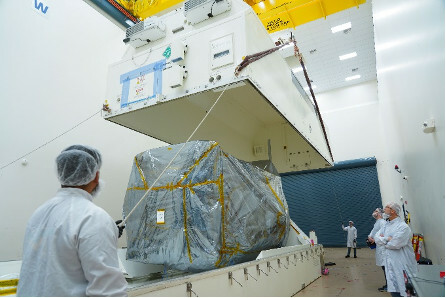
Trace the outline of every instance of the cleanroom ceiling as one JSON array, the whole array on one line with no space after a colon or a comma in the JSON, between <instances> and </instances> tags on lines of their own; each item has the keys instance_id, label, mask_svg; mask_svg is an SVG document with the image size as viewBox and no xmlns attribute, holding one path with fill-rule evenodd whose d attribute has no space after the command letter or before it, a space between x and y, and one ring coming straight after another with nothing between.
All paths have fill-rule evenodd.
<instances>
[{"instance_id":1,"label":"cleanroom ceiling","mask_svg":"<svg viewBox=\"0 0 446 298\"><path fill-rule=\"evenodd\" d=\"M294 29L288 29L270 34L275 42L279 37L285 38L290 36L290 32L294 33L300 52L302 53L309 77L312 82L312 86L314 93L324 92L339 88L346 87L376 79L376 61L371 1L369 0L366 3L328 16L299 26ZM294 71L302 86L307 87L303 72L300 67L298 59L293 56L293 46L280 51ZM351 28L332 33L332 27L351 23ZM339 57L350 53L353 57L342 60Z\"/></svg>"}]
</instances>

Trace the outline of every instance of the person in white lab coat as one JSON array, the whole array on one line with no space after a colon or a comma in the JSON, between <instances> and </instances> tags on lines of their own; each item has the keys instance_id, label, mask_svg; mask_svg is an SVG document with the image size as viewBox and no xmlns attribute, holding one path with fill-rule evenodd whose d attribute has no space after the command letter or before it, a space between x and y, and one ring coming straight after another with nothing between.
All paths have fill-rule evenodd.
<instances>
[{"instance_id":1,"label":"person in white lab coat","mask_svg":"<svg viewBox=\"0 0 446 298\"><path fill-rule=\"evenodd\" d=\"M353 246L354 252L354 258L357 258L356 251L356 246L357 230L354 226L354 225L353 221L349 221L349 225L348 227L344 227L343 223L342 225L342 229L345 231L347 231L347 245L348 251L346 256L344 257L346 258L350 258L351 247L352 248Z\"/></svg>"},{"instance_id":2,"label":"person in white lab coat","mask_svg":"<svg viewBox=\"0 0 446 298\"><path fill-rule=\"evenodd\" d=\"M374 239L377 233L386 223L382 216L384 212L382 208L377 208L372 214L372 215L376 220L376 221L373 228L369 234L368 237L369 242L373 244L375 241ZM376 265L381 267L383 270L385 279L386 281L385 268L385 258L384 260L385 249L384 245L376 245L375 255L376 261ZM387 280L386 283L383 287L379 288L377 289L382 292L387 291Z\"/></svg>"},{"instance_id":3,"label":"person in white lab coat","mask_svg":"<svg viewBox=\"0 0 446 298\"><path fill-rule=\"evenodd\" d=\"M377 245L384 245L385 249L385 270L387 282L387 291L390 292L393 297L407 296L404 278L404 271L409 272L413 275L415 275L417 271L417 265L411 241L412 236L412 232L409 227L399 215L401 208L396 202L390 202L385 206L383 217L389 220L378 232L374 239Z\"/></svg>"},{"instance_id":4,"label":"person in white lab coat","mask_svg":"<svg viewBox=\"0 0 446 298\"><path fill-rule=\"evenodd\" d=\"M54 197L38 208L33 214L27 225L24 242L22 264L16 296L126 296L127 283L119 267L117 251L118 228L112 218L102 209L92 202L93 198L98 192L100 187L99 172L102 162L100 153L96 149L80 145L73 145L62 151L56 159L58 176L61 186Z\"/></svg>"}]
</instances>

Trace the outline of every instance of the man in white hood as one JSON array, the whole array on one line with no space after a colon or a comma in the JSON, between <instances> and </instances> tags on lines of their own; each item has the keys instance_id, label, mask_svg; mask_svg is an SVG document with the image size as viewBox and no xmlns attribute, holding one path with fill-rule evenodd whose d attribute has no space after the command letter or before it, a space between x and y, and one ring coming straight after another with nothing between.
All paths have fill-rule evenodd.
<instances>
[{"instance_id":1,"label":"man in white hood","mask_svg":"<svg viewBox=\"0 0 446 298\"><path fill-rule=\"evenodd\" d=\"M92 202L100 187L99 172L102 162L101 155L97 150L90 147L79 145L73 145L61 152L56 160L58 176L61 186L54 197L38 208L32 216L27 225L23 249L23 257L17 292L17 296L126 296L127 283L119 267L117 252L118 229L112 218L102 209Z\"/></svg>"},{"instance_id":2,"label":"man in white hood","mask_svg":"<svg viewBox=\"0 0 446 298\"><path fill-rule=\"evenodd\" d=\"M357 258L356 251L356 246L357 230L354 226L354 222L350 220L349 222L349 226L348 227L344 227L343 223L342 225L342 229L345 231L347 231L347 249L348 247L347 255L344 257L346 258L350 258L351 247L352 248L353 246L354 252L354 258Z\"/></svg>"},{"instance_id":3,"label":"man in white hood","mask_svg":"<svg viewBox=\"0 0 446 298\"><path fill-rule=\"evenodd\" d=\"M379 236L377 234L386 223L382 216L384 212L382 208L377 208L372 214L373 218L377 219L372 230L368 236L368 239L371 244L375 243L374 237ZM384 272L385 279L386 281L385 268L385 249L384 245L376 245L375 255L376 261L376 265L381 267L382 268ZM377 289L382 292L388 291L387 290L387 281L386 284L382 287Z\"/></svg>"},{"instance_id":4,"label":"man in white hood","mask_svg":"<svg viewBox=\"0 0 446 298\"><path fill-rule=\"evenodd\" d=\"M385 248L385 271L387 283L387 290L394 297L407 296L404 278L404 272L410 272L413 276L417 271L417 265L411 241L413 235L411 230L409 227L399 215L401 209L400 205L394 202L390 202L385 206L384 211L383 218L389 220L380 230L374 239L377 245L383 245Z\"/></svg>"}]
</instances>

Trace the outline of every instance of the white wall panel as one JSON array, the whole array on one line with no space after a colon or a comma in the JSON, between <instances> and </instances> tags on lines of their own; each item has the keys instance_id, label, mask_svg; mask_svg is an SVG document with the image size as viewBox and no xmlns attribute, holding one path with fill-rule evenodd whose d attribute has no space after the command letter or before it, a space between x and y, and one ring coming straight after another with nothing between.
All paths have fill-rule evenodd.
<instances>
[{"instance_id":1,"label":"white wall panel","mask_svg":"<svg viewBox=\"0 0 446 298\"><path fill-rule=\"evenodd\" d=\"M335 162L360 158L376 156L380 147L379 140L378 110L377 82L374 80L349 87L337 89L330 92L318 93L316 96L328 134L329 139Z\"/></svg>"},{"instance_id":2,"label":"white wall panel","mask_svg":"<svg viewBox=\"0 0 446 298\"><path fill-rule=\"evenodd\" d=\"M125 33L83 1L62 0L58 1L40 0L44 7L48 7L45 14L35 8L35 1L0 1L0 36L2 43L0 50L0 100L1 104L0 115L0 217L3 223L0 233L0 261L21 260L22 246L26 223L34 210L53 196L59 186L55 169L55 159L58 153L66 147L75 143L86 144L97 148L102 152L104 160L101 175L106 184L104 190L94 202L103 208L115 219L121 218L123 200L134 155L149 148L163 144L145 136L106 121L98 114L84 123L26 157L28 164L24 167L20 161L6 166L14 160L53 139L100 110L105 97L107 68L109 64L120 59L126 50L122 42Z\"/></svg>"},{"instance_id":3,"label":"white wall panel","mask_svg":"<svg viewBox=\"0 0 446 298\"><path fill-rule=\"evenodd\" d=\"M445 236L445 207L444 203L445 175L444 103L445 99L444 52L444 1L438 0L417 1L397 0L392 1L374 0L372 4L373 10L376 49L380 126L383 144L382 155L377 158L382 161L378 169L384 202L393 201L401 203L401 196L412 216L411 227L414 233L424 233L427 256L438 264L444 264ZM435 118L436 132L429 134L423 133L422 124L428 118ZM401 174L393 170L396 163L402 170ZM404 180L402 176L408 176L408 180Z\"/></svg>"}]
</instances>

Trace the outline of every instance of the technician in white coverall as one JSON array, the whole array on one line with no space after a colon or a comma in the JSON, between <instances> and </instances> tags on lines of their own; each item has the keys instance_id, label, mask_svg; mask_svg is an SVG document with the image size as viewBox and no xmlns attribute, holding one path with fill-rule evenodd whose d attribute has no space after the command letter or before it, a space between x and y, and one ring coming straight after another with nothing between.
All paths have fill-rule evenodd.
<instances>
[{"instance_id":1,"label":"technician in white coverall","mask_svg":"<svg viewBox=\"0 0 446 298\"><path fill-rule=\"evenodd\" d=\"M346 258L350 258L351 247L352 248L353 246L354 252L354 258L357 258L356 251L356 246L357 230L354 226L354 225L353 221L349 221L349 225L348 227L344 227L343 223L342 226L342 228L343 230L348 232L347 235L347 245L348 251L346 256L344 257Z\"/></svg>"},{"instance_id":2,"label":"technician in white coverall","mask_svg":"<svg viewBox=\"0 0 446 298\"><path fill-rule=\"evenodd\" d=\"M374 239L377 245L384 245L385 249L385 270L387 282L387 291L390 292L393 297L406 296L407 297L403 270L412 274L417 273L417 265L411 241L412 237L412 232L408 225L399 216L401 206L394 202L390 202L385 206L383 217L389 220L380 230Z\"/></svg>"},{"instance_id":3,"label":"technician in white coverall","mask_svg":"<svg viewBox=\"0 0 446 298\"><path fill-rule=\"evenodd\" d=\"M381 208L377 208L372 214L372 215L376 220L376 221L372 230L368 236L368 239L371 244L375 243L375 239L374 241L375 236L380 236L375 234L377 234L377 233L386 223L382 216L384 212ZM385 249L384 245L376 245L375 255L376 261L376 265L381 267L382 268L384 273L385 279L386 281L385 268L385 259L384 255L385 253ZM383 287L379 288L377 289L382 292L387 291L387 280L386 283Z\"/></svg>"},{"instance_id":4,"label":"technician in white coverall","mask_svg":"<svg viewBox=\"0 0 446 298\"><path fill-rule=\"evenodd\" d=\"M101 154L96 150L87 146L75 145L69 147L60 153L56 160L58 175L61 186L54 197L38 208L34 213L28 223L24 240L22 264L17 292L17 296L126 296L127 283L119 267L117 252L118 229L112 218L102 209L92 202L93 198L98 192L100 184L99 175L99 170L101 166Z\"/></svg>"}]
</instances>

